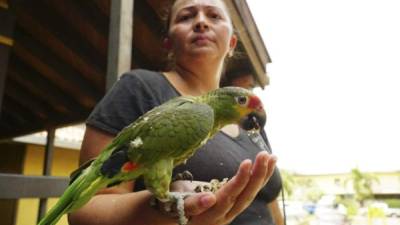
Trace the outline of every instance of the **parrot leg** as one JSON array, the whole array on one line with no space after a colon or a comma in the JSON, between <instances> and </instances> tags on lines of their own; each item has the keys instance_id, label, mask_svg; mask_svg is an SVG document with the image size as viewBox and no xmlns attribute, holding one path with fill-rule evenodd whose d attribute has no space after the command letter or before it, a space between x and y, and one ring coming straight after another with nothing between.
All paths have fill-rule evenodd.
<instances>
[{"instance_id":1,"label":"parrot leg","mask_svg":"<svg viewBox=\"0 0 400 225\"><path fill-rule=\"evenodd\" d=\"M164 204L164 210L169 213L174 213L172 212L176 211L175 214L177 214L178 218L178 224L181 225L187 225L188 221L189 221L187 217L185 216L184 203L184 199L189 196L193 194L194 193L186 192L170 192L169 195L170 200ZM175 205L175 209L171 208Z\"/></svg>"},{"instance_id":2,"label":"parrot leg","mask_svg":"<svg viewBox=\"0 0 400 225\"><path fill-rule=\"evenodd\" d=\"M184 206L184 199L188 196L194 193L180 192L170 192L169 189L171 181L173 165L173 159L163 159L153 164L143 175L144 180L146 188L150 190L154 194L155 200L150 202L150 204L158 209L163 212L174 217L178 217L179 225L186 225L188 221L185 215Z\"/></svg>"},{"instance_id":3,"label":"parrot leg","mask_svg":"<svg viewBox=\"0 0 400 225\"><path fill-rule=\"evenodd\" d=\"M184 203L185 198L189 196L195 194L192 192L169 192L168 197L168 199L166 199L160 200L155 197L150 201L151 206L159 210L163 213L171 217L177 218L178 220L178 224L181 225L187 225L189 219L185 216Z\"/></svg>"},{"instance_id":4,"label":"parrot leg","mask_svg":"<svg viewBox=\"0 0 400 225\"><path fill-rule=\"evenodd\" d=\"M198 185L195 189L194 191L197 193L204 192L211 192L216 193L214 192L218 191L226 182L227 184L228 178L225 178L221 181L220 181L217 179L212 179L208 184L204 185Z\"/></svg>"},{"instance_id":5,"label":"parrot leg","mask_svg":"<svg viewBox=\"0 0 400 225\"><path fill-rule=\"evenodd\" d=\"M174 183L174 181L183 180L190 180L192 183L193 179L193 175L188 171L186 170L181 173L176 174L172 180Z\"/></svg>"}]
</instances>

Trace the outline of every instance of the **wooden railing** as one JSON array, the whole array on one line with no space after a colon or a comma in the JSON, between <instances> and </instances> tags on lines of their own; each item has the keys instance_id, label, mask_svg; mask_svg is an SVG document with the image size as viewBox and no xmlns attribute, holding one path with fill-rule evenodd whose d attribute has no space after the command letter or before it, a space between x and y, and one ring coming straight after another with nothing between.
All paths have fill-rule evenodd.
<instances>
[{"instance_id":1,"label":"wooden railing","mask_svg":"<svg viewBox=\"0 0 400 225\"><path fill-rule=\"evenodd\" d=\"M42 176L30 176L15 174L10 174L0 173L0 199L8 199L31 198L44 198L59 197L64 191L68 185L69 181L69 177Z\"/></svg>"}]
</instances>

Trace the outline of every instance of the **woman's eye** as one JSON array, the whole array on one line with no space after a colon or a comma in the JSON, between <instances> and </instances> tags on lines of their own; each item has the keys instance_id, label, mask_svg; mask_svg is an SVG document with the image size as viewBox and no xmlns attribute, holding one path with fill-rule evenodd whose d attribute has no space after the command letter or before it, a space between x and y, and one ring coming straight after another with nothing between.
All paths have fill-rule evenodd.
<instances>
[{"instance_id":1,"label":"woman's eye","mask_svg":"<svg viewBox=\"0 0 400 225\"><path fill-rule=\"evenodd\" d=\"M209 18L216 19L221 19L222 18L219 14L213 13L209 15L211 17Z\"/></svg>"},{"instance_id":2,"label":"woman's eye","mask_svg":"<svg viewBox=\"0 0 400 225\"><path fill-rule=\"evenodd\" d=\"M236 99L238 103L238 104L243 105L245 105L247 102L247 97L243 96L238 96L240 97L236 97L238 98Z\"/></svg>"},{"instance_id":3,"label":"woman's eye","mask_svg":"<svg viewBox=\"0 0 400 225\"><path fill-rule=\"evenodd\" d=\"M187 16L181 16L179 19L179 21L184 21L190 18Z\"/></svg>"},{"instance_id":4,"label":"woman's eye","mask_svg":"<svg viewBox=\"0 0 400 225\"><path fill-rule=\"evenodd\" d=\"M190 15L183 15L178 17L178 21L185 21L189 19L190 19Z\"/></svg>"}]
</instances>

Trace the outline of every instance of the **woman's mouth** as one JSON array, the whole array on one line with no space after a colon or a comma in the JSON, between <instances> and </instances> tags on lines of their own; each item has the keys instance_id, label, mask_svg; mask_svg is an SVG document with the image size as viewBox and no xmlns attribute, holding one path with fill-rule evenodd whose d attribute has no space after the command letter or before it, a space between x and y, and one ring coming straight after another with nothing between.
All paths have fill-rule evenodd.
<instances>
[{"instance_id":1,"label":"woman's mouth","mask_svg":"<svg viewBox=\"0 0 400 225\"><path fill-rule=\"evenodd\" d=\"M192 39L192 43L193 43L197 45L205 45L209 43L211 41L209 37L205 35L197 35Z\"/></svg>"}]
</instances>

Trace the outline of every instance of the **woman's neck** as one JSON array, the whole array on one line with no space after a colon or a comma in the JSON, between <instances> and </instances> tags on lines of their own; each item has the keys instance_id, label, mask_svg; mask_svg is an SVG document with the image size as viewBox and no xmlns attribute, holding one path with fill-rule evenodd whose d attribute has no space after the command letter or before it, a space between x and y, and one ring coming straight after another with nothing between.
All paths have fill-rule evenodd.
<instances>
[{"instance_id":1,"label":"woman's neck","mask_svg":"<svg viewBox=\"0 0 400 225\"><path fill-rule=\"evenodd\" d=\"M190 95L195 96L203 94L207 92L219 88L220 75L222 70L222 66L204 65L198 65L190 67L186 65L184 66L177 64L174 70L166 73L167 77L174 87L183 95Z\"/></svg>"}]
</instances>

